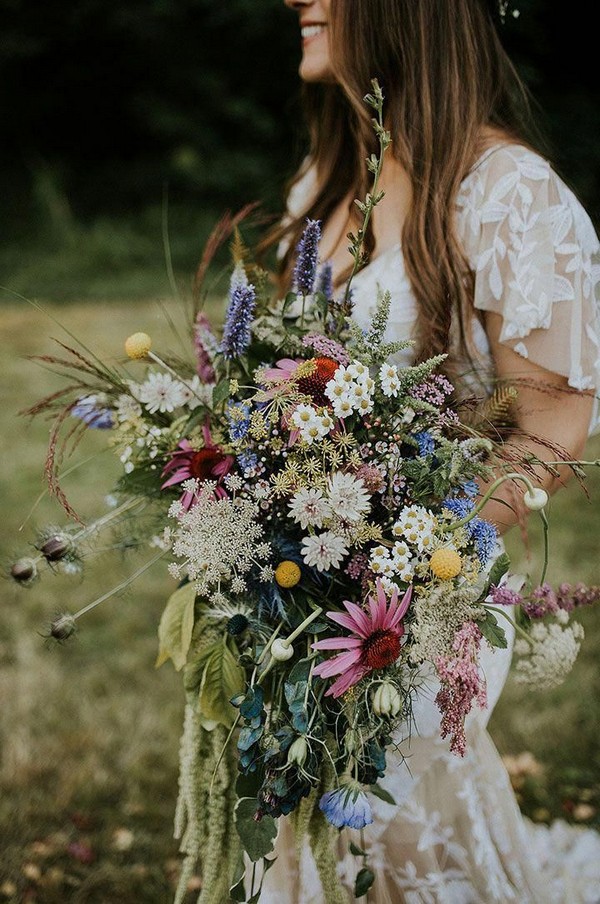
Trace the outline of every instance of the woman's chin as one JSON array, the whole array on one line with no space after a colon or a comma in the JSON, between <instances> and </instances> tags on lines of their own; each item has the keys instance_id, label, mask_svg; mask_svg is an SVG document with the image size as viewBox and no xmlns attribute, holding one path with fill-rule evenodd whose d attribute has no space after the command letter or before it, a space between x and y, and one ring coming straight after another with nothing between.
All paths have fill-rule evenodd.
<instances>
[{"instance_id":1,"label":"woman's chin","mask_svg":"<svg viewBox=\"0 0 600 904\"><path fill-rule=\"evenodd\" d=\"M299 71L300 78L306 82L330 82L334 80L327 54L305 54L300 64Z\"/></svg>"}]
</instances>

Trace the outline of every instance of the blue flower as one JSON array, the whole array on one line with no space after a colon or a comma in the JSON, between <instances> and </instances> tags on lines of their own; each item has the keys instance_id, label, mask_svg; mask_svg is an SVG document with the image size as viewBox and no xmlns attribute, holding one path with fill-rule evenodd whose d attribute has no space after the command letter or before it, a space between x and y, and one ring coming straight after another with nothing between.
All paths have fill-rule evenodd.
<instances>
[{"instance_id":1,"label":"blue flower","mask_svg":"<svg viewBox=\"0 0 600 904\"><path fill-rule=\"evenodd\" d=\"M350 782L335 790L324 794L320 800L319 806L328 821L333 825L339 828L346 826L356 829L361 829L372 823L373 819L370 806L366 796L357 782Z\"/></svg>"},{"instance_id":2,"label":"blue flower","mask_svg":"<svg viewBox=\"0 0 600 904\"><path fill-rule=\"evenodd\" d=\"M423 458L434 453L435 449L435 441L432 435L427 431L423 431L414 435L414 439L417 441L419 448L419 456Z\"/></svg>"},{"instance_id":3,"label":"blue flower","mask_svg":"<svg viewBox=\"0 0 600 904\"><path fill-rule=\"evenodd\" d=\"M321 230L320 221L307 219L307 224L296 249L297 258L294 270L294 290L301 295L310 295L314 290L317 269L318 247L321 236Z\"/></svg>"},{"instance_id":4,"label":"blue flower","mask_svg":"<svg viewBox=\"0 0 600 904\"><path fill-rule=\"evenodd\" d=\"M232 290L228 307L220 350L224 354L225 358L231 360L239 357L245 353L251 341L251 325L256 305L256 294L254 286L250 284L246 285L238 283Z\"/></svg>"},{"instance_id":5,"label":"blue flower","mask_svg":"<svg viewBox=\"0 0 600 904\"><path fill-rule=\"evenodd\" d=\"M232 443L241 440L247 435L250 424L250 416L251 410L250 406L240 403L230 403L227 408L226 412L229 428L229 432Z\"/></svg>"},{"instance_id":6,"label":"blue flower","mask_svg":"<svg viewBox=\"0 0 600 904\"><path fill-rule=\"evenodd\" d=\"M443 507L449 510L455 514L459 520L467 516L474 509L474 502L468 498L460 497L458 498L448 498L444 500ZM466 526L468 530L469 522Z\"/></svg>"},{"instance_id":7,"label":"blue flower","mask_svg":"<svg viewBox=\"0 0 600 904\"><path fill-rule=\"evenodd\" d=\"M495 551L498 535L496 527L491 523L479 518L475 518L469 523L474 525L470 532L476 543L478 557L484 566Z\"/></svg>"},{"instance_id":8,"label":"blue flower","mask_svg":"<svg viewBox=\"0 0 600 904\"><path fill-rule=\"evenodd\" d=\"M258 463L258 458L256 454L251 452L241 452L237 457L238 463L244 473L244 476L249 476L249 472L252 472L256 467Z\"/></svg>"},{"instance_id":9,"label":"blue flower","mask_svg":"<svg viewBox=\"0 0 600 904\"><path fill-rule=\"evenodd\" d=\"M71 410L71 415L80 419L91 428L96 429L111 429L114 425L113 416L111 410L101 405L97 396L92 395L79 398Z\"/></svg>"},{"instance_id":10,"label":"blue flower","mask_svg":"<svg viewBox=\"0 0 600 904\"><path fill-rule=\"evenodd\" d=\"M473 498L477 496L479 492L479 486L476 480L472 479L467 481L460 487L460 491L466 496L470 498Z\"/></svg>"}]
</instances>

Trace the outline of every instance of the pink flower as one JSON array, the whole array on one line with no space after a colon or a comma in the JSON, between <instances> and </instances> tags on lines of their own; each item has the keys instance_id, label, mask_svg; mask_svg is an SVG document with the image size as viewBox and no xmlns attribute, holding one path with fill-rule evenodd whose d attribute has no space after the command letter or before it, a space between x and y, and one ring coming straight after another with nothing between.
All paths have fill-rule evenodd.
<instances>
[{"instance_id":1,"label":"pink flower","mask_svg":"<svg viewBox=\"0 0 600 904\"><path fill-rule=\"evenodd\" d=\"M294 373L302 362L302 359L293 359L285 358L277 361L274 367L268 368L264 368L261 372L261 376L266 382L278 384L288 382L292 377Z\"/></svg>"},{"instance_id":2,"label":"pink flower","mask_svg":"<svg viewBox=\"0 0 600 904\"><path fill-rule=\"evenodd\" d=\"M341 675L326 692L326 696L339 697L371 671L384 668L398 659L404 628L401 620L406 613L410 603L412 587L407 590L399 604L398 591L395 587L388 603L382 583L377 580L377 598L369 597L369 612L349 600L342 602L348 612L328 612L327 616L333 621L352 631L354 636L341 636L318 641L311 646L316 650L343 650L340 654L316 666L313 673L327 679L335 675Z\"/></svg>"},{"instance_id":3,"label":"pink flower","mask_svg":"<svg viewBox=\"0 0 600 904\"><path fill-rule=\"evenodd\" d=\"M481 709L486 706L487 700L485 679L479 670L478 657L482 634L478 626L472 622L465 622L455 636L452 649L456 655L438 656L435 663L441 686L435 701L442 714L441 725L442 739L451 734L450 751L464 757L466 750L465 720L475 701Z\"/></svg>"},{"instance_id":4,"label":"pink flower","mask_svg":"<svg viewBox=\"0 0 600 904\"><path fill-rule=\"evenodd\" d=\"M161 486L162 490L177 485L189 479L194 478L201 480L216 480L215 496L222 498L227 495L225 491L219 484L220 480L231 471L235 460L234 456L224 453L220 446L213 442L209 426L205 425L203 429L205 444L202 449L195 449L188 440L184 439L179 443L170 460L163 469L162 476L168 478ZM190 508L194 500L193 494L185 492L180 500L186 510Z\"/></svg>"}]
</instances>

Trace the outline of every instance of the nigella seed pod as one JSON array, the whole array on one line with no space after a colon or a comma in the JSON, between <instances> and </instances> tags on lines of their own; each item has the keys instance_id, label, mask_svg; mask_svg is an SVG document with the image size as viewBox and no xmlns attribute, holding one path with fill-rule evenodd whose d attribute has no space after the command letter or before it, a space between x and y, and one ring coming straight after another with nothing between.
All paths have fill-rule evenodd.
<instances>
[{"instance_id":1,"label":"nigella seed pod","mask_svg":"<svg viewBox=\"0 0 600 904\"><path fill-rule=\"evenodd\" d=\"M40 551L48 562L54 562L59 561L69 554L72 550L72 540L67 534L57 534L48 538L40 547Z\"/></svg>"},{"instance_id":2,"label":"nigella seed pod","mask_svg":"<svg viewBox=\"0 0 600 904\"><path fill-rule=\"evenodd\" d=\"M76 632L76 619L70 614L66 613L59 616L50 624L50 637L51 637L59 641L66 641Z\"/></svg>"},{"instance_id":3,"label":"nigella seed pod","mask_svg":"<svg viewBox=\"0 0 600 904\"><path fill-rule=\"evenodd\" d=\"M36 579L38 573L35 561L32 558L24 557L17 560L12 566L10 572L13 579L19 583L24 584L30 583Z\"/></svg>"},{"instance_id":4,"label":"nigella seed pod","mask_svg":"<svg viewBox=\"0 0 600 904\"><path fill-rule=\"evenodd\" d=\"M308 743L305 737L301 735L294 740L288 751L288 763L302 766L306 760L308 752Z\"/></svg>"},{"instance_id":5,"label":"nigella seed pod","mask_svg":"<svg viewBox=\"0 0 600 904\"><path fill-rule=\"evenodd\" d=\"M243 633L249 625L249 621L245 615L239 613L232 616L227 623L226 630L232 636L237 636Z\"/></svg>"}]
</instances>

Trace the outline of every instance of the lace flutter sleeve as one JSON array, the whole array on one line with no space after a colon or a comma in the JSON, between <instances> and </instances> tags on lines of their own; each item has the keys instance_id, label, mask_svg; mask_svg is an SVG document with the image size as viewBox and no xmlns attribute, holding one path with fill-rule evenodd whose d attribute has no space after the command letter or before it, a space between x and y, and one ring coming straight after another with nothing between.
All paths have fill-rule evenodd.
<instances>
[{"instance_id":1,"label":"lace flutter sleeve","mask_svg":"<svg viewBox=\"0 0 600 904\"><path fill-rule=\"evenodd\" d=\"M580 390L600 390L600 243L588 215L574 195L543 158L523 147L510 145L491 150L465 180L458 202L459 227L471 265L475 273L475 306L478 310L497 312L503 319L500 340L519 354L548 370L566 377L570 386Z\"/></svg>"}]
</instances>

